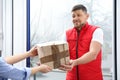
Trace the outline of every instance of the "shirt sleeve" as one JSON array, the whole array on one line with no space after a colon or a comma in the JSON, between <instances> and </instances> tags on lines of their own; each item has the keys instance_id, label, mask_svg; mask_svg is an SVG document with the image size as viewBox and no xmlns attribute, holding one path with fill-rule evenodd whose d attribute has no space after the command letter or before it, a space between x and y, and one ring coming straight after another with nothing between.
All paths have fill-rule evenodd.
<instances>
[{"instance_id":1,"label":"shirt sleeve","mask_svg":"<svg viewBox=\"0 0 120 80\"><path fill-rule=\"evenodd\" d=\"M29 68L18 68L6 63L4 59L2 58L0 58L0 77L2 78L6 78L14 80L28 80L29 77L31 73L31 69Z\"/></svg>"},{"instance_id":2,"label":"shirt sleeve","mask_svg":"<svg viewBox=\"0 0 120 80\"><path fill-rule=\"evenodd\" d=\"M97 41L101 44L103 45L103 30L100 28L98 28L94 31L92 41Z\"/></svg>"}]
</instances>

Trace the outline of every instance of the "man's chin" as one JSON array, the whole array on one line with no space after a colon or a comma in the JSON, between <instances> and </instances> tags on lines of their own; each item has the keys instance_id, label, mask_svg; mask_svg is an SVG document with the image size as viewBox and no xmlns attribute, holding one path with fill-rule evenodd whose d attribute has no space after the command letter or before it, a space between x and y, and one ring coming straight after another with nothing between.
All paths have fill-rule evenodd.
<instances>
[{"instance_id":1,"label":"man's chin","mask_svg":"<svg viewBox=\"0 0 120 80\"><path fill-rule=\"evenodd\" d=\"M80 26L75 26L75 28L80 28Z\"/></svg>"}]
</instances>

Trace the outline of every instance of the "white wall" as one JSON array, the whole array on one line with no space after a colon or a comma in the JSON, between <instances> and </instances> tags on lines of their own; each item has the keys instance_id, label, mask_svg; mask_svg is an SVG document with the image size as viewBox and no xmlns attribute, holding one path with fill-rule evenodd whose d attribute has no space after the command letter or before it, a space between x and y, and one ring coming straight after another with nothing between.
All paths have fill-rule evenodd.
<instances>
[{"instance_id":1,"label":"white wall","mask_svg":"<svg viewBox=\"0 0 120 80\"><path fill-rule=\"evenodd\" d=\"M117 80L120 80L120 0L117 0L117 69L118 67L117 71L118 75L117 74L118 78Z\"/></svg>"},{"instance_id":2,"label":"white wall","mask_svg":"<svg viewBox=\"0 0 120 80\"><path fill-rule=\"evenodd\" d=\"M2 19L4 18L2 17L3 15L4 14L0 13L0 50L2 50L2 34L3 36L2 32L3 33L2 29L3 23ZM2 5L3 1L1 0L0 1L0 12L2 12L3 8L3 3Z\"/></svg>"},{"instance_id":3,"label":"white wall","mask_svg":"<svg viewBox=\"0 0 120 80\"><path fill-rule=\"evenodd\" d=\"M0 5L3 4L3 48L2 55L3 57L8 56L13 54L11 53L15 54L24 53L26 50L26 0L13 0L13 18L12 15L12 0L2 0L3 2L4 3L0 2ZM26 60L23 61L16 64L14 65L17 66L21 67L26 66ZM13 20L13 26L12 23L12 18ZM13 31L13 36L12 34ZM13 49L13 53L12 51Z\"/></svg>"},{"instance_id":4,"label":"white wall","mask_svg":"<svg viewBox=\"0 0 120 80\"><path fill-rule=\"evenodd\" d=\"M15 33L13 35L14 39L13 37L14 44L13 42L14 49L13 47L14 53L15 54L22 53L26 51L26 0L14 0L14 4L13 2L14 6L13 4L14 8L14 14L13 12L14 16L14 19L13 17L14 23L13 24L14 28L13 32ZM20 66L18 67L22 66L23 68L23 64L25 67L26 63L26 60L25 60L21 62L16 64L16 66Z\"/></svg>"},{"instance_id":5,"label":"white wall","mask_svg":"<svg viewBox=\"0 0 120 80\"><path fill-rule=\"evenodd\" d=\"M3 47L2 56L8 56L12 54L12 4L11 0L3 0L3 4L2 2L3 6Z\"/></svg>"}]
</instances>

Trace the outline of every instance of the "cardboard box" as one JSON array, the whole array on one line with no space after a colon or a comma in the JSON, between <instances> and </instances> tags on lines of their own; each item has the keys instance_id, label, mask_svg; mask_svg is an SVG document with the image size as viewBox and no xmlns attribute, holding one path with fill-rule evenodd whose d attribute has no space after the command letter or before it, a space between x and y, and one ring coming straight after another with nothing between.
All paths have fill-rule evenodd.
<instances>
[{"instance_id":1,"label":"cardboard box","mask_svg":"<svg viewBox=\"0 0 120 80\"><path fill-rule=\"evenodd\" d=\"M38 46L38 53L40 60L41 64L45 64L50 66L51 67L55 69L60 67L61 64L67 64L69 60L69 56L68 45L66 42L49 42L45 43L36 45Z\"/></svg>"}]
</instances>

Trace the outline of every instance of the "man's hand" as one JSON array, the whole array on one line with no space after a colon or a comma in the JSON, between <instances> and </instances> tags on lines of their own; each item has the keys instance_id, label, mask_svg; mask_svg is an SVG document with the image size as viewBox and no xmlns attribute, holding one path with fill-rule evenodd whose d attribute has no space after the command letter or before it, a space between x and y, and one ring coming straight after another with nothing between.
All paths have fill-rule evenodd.
<instances>
[{"instance_id":1,"label":"man's hand","mask_svg":"<svg viewBox=\"0 0 120 80\"><path fill-rule=\"evenodd\" d=\"M64 64L59 67L59 69L64 71L68 71L72 70L73 67L77 65L76 60L70 60L69 64Z\"/></svg>"}]
</instances>

